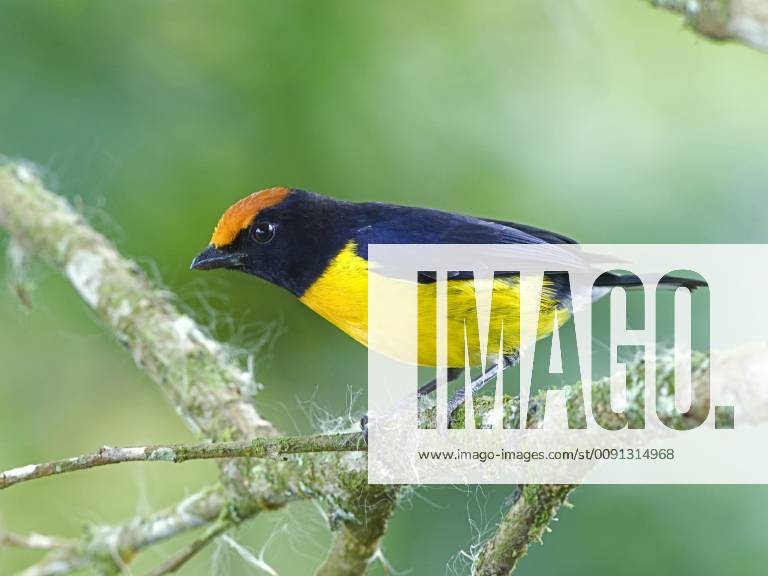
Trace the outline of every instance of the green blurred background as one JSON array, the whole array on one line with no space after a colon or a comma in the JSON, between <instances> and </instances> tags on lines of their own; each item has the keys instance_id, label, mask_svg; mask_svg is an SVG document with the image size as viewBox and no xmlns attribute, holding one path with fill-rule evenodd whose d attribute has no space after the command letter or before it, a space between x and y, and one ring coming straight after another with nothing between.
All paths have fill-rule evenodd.
<instances>
[{"instance_id":1,"label":"green blurred background","mask_svg":"<svg viewBox=\"0 0 768 576\"><path fill-rule=\"evenodd\" d=\"M239 274L191 274L187 267L225 207L248 192L274 185L300 187L342 198L418 204L546 226L588 242L765 242L768 111L768 56L740 46L710 44L684 30L678 18L637 1L390 2L203 1L51 2L6 0L0 3L0 154L36 161L56 190L79 203L91 220L221 337L258 353L259 405L284 431L307 432L328 415L358 415L365 409L366 351L276 288ZM165 399L58 276L39 265L34 270L33 310L25 311L7 289L0 296L0 469L75 454L101 446L193 440ZM578 489L541 547L535 544L518 574L765 574L768 491L762 487L591 486ZM11 530L76 535L88 522L111 522L168 505L216 478L212 463L190 463L183 466L128 465L34 482L0 493L0 523ZM494 526L509 488L422 488L403 503L382 546L393 567L419 575L467 573L459 550L468 550ZM311 574L331 540L318 511L308 503L257 518L237 538L285 575ZM252 574L238 557L211 549L184 568L184 574ZM0 550L0 574L11 574L37 557L29 552ZM138 575L181 546L183 538L145 553L133 570Z\"/></svg>"}]
</instances>

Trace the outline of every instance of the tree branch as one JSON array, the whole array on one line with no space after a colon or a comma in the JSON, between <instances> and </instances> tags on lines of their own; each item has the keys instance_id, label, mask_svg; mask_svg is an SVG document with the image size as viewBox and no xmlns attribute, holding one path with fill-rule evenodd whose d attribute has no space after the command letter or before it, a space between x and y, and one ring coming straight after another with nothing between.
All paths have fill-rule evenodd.
<instances>
[{"instance_id":1,"label":"tree branch","mask_svg":"<svg viewBox=\"0 0 768 576\"><path fill-rule=\"evenodd\" d=\"M162 576L168 574L174 573L185 564L193 557L205 548L209 543L222 534L233 525L227 521L220 521L215 524L211 525L203 534L175 555L170 558L154 569L147 573L147 576Z\"/></svg>"},{"instance_id":2,"label":"tree branch","mask_svg":"<svg viewBox=\"0 0 768 576\"><path fill-rule=\"evenodd\" d=\"M494 576L511 574L534 540L539 542L548 525L575 486L571 485L525 485L514 494L511 506L500 523L495 533L487 542L473 565L473 576ZM768 368L768 346L762 344L742 347L727 353L708 354L694 353L691 358L693 404L685 414L679 415L672 400L664 410L657 405L657 412L661 421L675 429L686 429L705 420L710 410L709 373L713 362L721 363L720 372L734 375L729 391L746 396L756 393L755 386L742 385L747 382L753 382L757 373L763 374ZM591 390L593 418L616 429L628 426L638 428L643 426L644 411L632 403L620 414L615 414L611 408L610 380L606 378L594 383ZM671 352L656 359L656 383L659 394L674 398L675 358ZM645 388L645 363L639 360L627 367L627 397L641 399ZM530 400L528 427L541 426L547 392L540 391ZM504 408L505 427L518 428L520 415L518 398L508 398ZM754 412L743 410L739 417L741 422L758 422L766 419L758 403L748 402L745 397L740 405L753 407ZM481 397L477 403L475 417L478 425L493 407L493 398ZM579 425L585 425L584 415L572 412L568 415ZM579 394L581 383L567 388L566 393ZM463 426L464 417L462 412L458 425Z\"/></svg>"},{"instance_id":3,"label":"tree branch","mask_svg":"<svg viewBox=\"0 0 768 576\"><path fill-rule=\"evenodd\" d=\"M365 485L364 489L349 493L344 508L358 511L356 516L343 520L340 532L333 544L328 556L316 573L316 576L355 576L366 572L378 549L380 539L384 533L401 489L397 486L385 485ZM364 512L365 516L359 516Z\"/></svg>"},{"instance_id":4,"label":"tree branch","mask_svg":"<svg viewBox=\"0 0 768 576\"><path fill-rule=\"evenodd\" d=\"M684 15L686 23L697 33L714 40L733 40L763 51L768 51L768 4L763 0L649 0L652 5Z\"/></svg>"},{"instance_id":5,"label":"tree branch","mask_svg":"<svg viewBox=\"0 0 768 576\"><path fill-rule=\"evenodd\" d=\"M549 523L574 487L573 485L526 485L513 496L511 507L498 526L494 535L486 544L472 571L475 576L500 576L510 574L515 568L519 559L526 554L531 543L540 540Z\"/></svg>"},{"instance_id":6,"label":"tree branch","mask_svg":"<svg viewBox=\"0 0 768 576\"><path fill-rule=\"evenodd\" d=\"M38 550L50 550L72 548L75 544L74 540L34 533L27 535L23 535L7 532L0 532L0 548L7 547L11 547L24 548Z\"/></svg>"},{"instance_id":7,"label":"tree branch","mask_svg":"<svg viewBox=\"0 0 768 576\"><path fill-rule=\"evenodd\" d=\"M125 462L158 461L180 463L192 460L230 458L271 458L284 455L306 453L329 452L368 451L360 432L339 434L321 434L312 436L256 438L252 440L214 443L154 445L150 446L121 448L105 446L95 452L79 456L43 463L24 466L0 473L0 490L27 481L60 474Z\"/></svg>"},{"instance_id":8,"label":"tree branch","mask_svg":"<svg viewBox=\"0 0 768 576\"><path fill-rule=\"evenodd\" d=\"M29 166L22 164L0 164L0 226L8 231L21 249L44 260L63 273L107 327L132 354L135 360L166 393L192 428L204 436L219 440L228 440L275 434L273 426L259 415L251 399L258 386L251 375L236 361L232 350L209 337L201 327L174 306L168 292L155 288L137 265L121 256L111 242L91 228L66 200L46 190Z\"/></svg>"},{"instance_id":9,"label":"tree branch","mask_svg":"<svg viewBox=\"0 0 768 576\"><path fill-rule=\"evenodd\" d=\"M132 355L139 366L161 387L190 427L204 437L223 442L277 435L274 427L260 416L252 399L259 386L237 360L237 355L228 347L213 339L187 315L179 311L166 291L155 288L136 264L123 258L106 238L92 229L66 200L46 190L30 166L22 163L4 163L0 159L0 226L8 231L18 246L31 256L40 257L66 276L84 300ZM377 517L389 517L396 503L396 491L390 491L386 499L378 498L379 487L368 487L366 455L315 454L287 459L248 459L226 460L220 463L221 477L228 503L238 521L243 521L260 511L277 509L296 499L319 498L328 506L333 525L357 533L374 548L383 534L386 522L379 522L376 529L368 529L367 498L359 498L360 494L369 492L380 508Z\"/></svg>"},{"instance_id":10,"label":"tree branch","mask_svg":"<svg viewBox=\"0 0 768 576\"><path fill-rule=\"evenodd\" d=\"M100 574L117 574L123 572L124 567L142 550L157 543L215 521L228 511L222 486L214 486L192 495L173 507L146 517L137 517L115 526L101 525L90 526L83 537L76 540L37 535L21 536L6 534L0 537L0 546L21 546L50 551L43 559L23 572L23 576L39 576L70 573L88 568Z\"/></svg>"}]
</instances>

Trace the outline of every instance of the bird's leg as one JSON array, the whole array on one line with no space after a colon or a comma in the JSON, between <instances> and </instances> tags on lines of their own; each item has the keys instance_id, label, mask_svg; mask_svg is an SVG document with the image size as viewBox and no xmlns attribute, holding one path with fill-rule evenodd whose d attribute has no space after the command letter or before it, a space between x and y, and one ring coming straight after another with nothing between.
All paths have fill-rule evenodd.
<instances>
[{"instance_id":1,"label":"bird's leg","mask_svg":"<svg viewBox=\"0 0 768 576\"><path fill-rule=\"evenodd\" d=\"M434 391L437 386L437 379L435 378L430 381L419 388L417 392L417 395L419 399ZM447 368L447 381L451 382L459 377L463 373L464 369L462 368ZM361 417L360 424L366 444L367 446L368 434L368 416L366 414Z\"/></svg>"},{"instance_id":2,"label":"bird's leg","mask_svg":"<svg viewBox=\"0 0 768 576\"><path fill-rule=\"evenodd\" d=\"M504 355L501 363L496 363L470 383L470 392L472 396L486 385L491 380L496 377L499 373L516 364L520 358L517 352L513 354ZM460 386L448 404L448 422L449 428L452 421L455 410L465 402L466 386Z\"/></svg>"},{"instance_id":3,"label":"bird's leg","mask_svg":"<svg viewBox=\"0 0 768 576\"><path fill-rule=\"evenodd\" d=\"M364 414L360 420L360 425L366 447L368 444L368 415Z\"/></svg>"},{"instance_id":4,"label":"bird's leg","mask_svg":"<svg viewBox=\"0 0 768 576\"><path fill-rule=\"evenodd\" d=\"M417 393L419 398L425 396L435 390L437 386L437 379L435 378L419 388ZM464 369L462 368L447 368L447 382L451 382L459 377L463 373Z\"/></svg>"}]
</instances>

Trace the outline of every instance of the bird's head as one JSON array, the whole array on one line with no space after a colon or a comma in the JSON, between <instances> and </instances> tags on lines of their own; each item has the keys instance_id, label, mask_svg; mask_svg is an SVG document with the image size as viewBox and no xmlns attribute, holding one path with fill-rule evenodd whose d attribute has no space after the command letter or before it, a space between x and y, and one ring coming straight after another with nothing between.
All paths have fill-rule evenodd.
<instances>
[{"instance_id":1,"label":"bird's head","mask_svg":"<svg viewBox=\"0 0 768 576\"><path fill-rule=\"evenodd\" d=\"M300 296L323 271L328 262L344 243L343 234L337 225L341 203L325 197L294 189L278 187L263 190L247 196L227 209L218 221L208 246L197 255L190 266L195 270L227 269L240 271L263 278Z\"/></svg>"}]
</instances>

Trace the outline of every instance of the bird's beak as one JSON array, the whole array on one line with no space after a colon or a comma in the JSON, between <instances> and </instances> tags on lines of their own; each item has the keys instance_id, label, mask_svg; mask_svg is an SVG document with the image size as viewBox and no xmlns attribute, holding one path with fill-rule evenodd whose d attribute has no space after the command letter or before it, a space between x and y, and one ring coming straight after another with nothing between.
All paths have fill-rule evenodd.
<instances>
[{"instance_id":1,"label":"bird's beak","mask_svg":"<svg viewBox=\"0 0 768 576\"><path fill-rule=\"evenodd\" d=\"M245 254L238 252L231 252L219 249L210 245L194 258L190 267L191 270L208 270L220 268L232 268L241 266L245 258Z\"/></svg>"}]
</instances>

